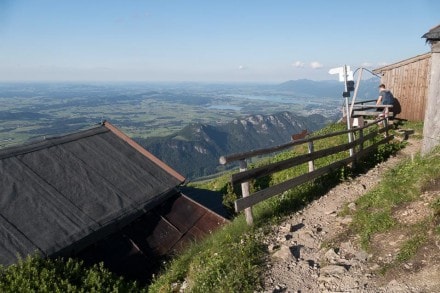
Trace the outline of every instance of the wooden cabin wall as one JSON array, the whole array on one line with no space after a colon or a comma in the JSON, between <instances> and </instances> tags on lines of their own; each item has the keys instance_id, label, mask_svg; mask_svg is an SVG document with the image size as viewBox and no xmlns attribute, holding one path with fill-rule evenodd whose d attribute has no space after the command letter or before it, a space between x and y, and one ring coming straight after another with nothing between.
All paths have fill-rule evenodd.
<instances>
[{"instance_id":1,"label":"wooden cabin wall","mask_svg":"<svg viewBox=\"0 0 440 293\"><path fill-rule=\"evenodd\" d=\"M424 121L425 110L430 78L431 58L431 54L427 54L408 60L402 61L391 66L385 67L380 70L382 74L381 82L385 84L387 88L391 90L400 103L401 107L401 113L397 115L397 118L405 119L411 121Z\"/></svg>"}]
</instances>

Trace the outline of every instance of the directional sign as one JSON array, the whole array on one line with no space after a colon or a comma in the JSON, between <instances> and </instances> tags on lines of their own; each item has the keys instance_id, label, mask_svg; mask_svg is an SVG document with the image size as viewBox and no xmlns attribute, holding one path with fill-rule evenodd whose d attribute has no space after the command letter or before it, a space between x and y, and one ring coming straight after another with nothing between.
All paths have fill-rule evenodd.
<instances>
[{"instance_id":1,"label":"directional sign","mask_svg":"<svg viewBox=\"0 0 440 293\"><path fill-rule=\"evenodd\" d=\"M339 81L341 82L348 81L352 81L353 79L353 73L350 68L350 66L346 66L347 74L346 78L345 80L344 71L344 67L333 68L329 70L329 74L339 74Z\"/></svg>"}]
</instances>

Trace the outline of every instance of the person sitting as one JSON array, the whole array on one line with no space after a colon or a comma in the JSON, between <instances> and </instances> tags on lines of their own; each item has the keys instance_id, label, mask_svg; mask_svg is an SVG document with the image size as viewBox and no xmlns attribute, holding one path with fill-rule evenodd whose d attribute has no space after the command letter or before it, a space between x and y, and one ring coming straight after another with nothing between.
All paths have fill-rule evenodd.
<instances>
[{"instance_id":1,"label":"person sitting","mask_svg":"<svg viewBox=\"0 0 440 293\"><path fill-rule=\"evenodd\" d=\"M392 106L394 101L394 98L392 92L389 90L385 88L387 87L383 84L380 84L379 89L379 96L377 100L376 105L388 105ZM386 118L390 117L389 116L389 107L385 107L383 110L383 113L379 115L379 118L385 117Z\"/></svg>"}]
</instances>

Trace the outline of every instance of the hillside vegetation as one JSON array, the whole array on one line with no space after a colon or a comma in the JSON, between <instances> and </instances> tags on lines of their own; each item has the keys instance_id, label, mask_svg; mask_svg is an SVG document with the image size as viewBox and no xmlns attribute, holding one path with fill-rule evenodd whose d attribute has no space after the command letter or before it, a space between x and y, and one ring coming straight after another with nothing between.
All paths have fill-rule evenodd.
<instances>
[{"instance_id":1,"label":"hillside vegetation","mask_svg":"<svg viewBox=\"0 0 440 293\"><path fill-rule=\"evenodd\" d=\"M26 259L22 259L16 264L12 265L7 268L0 266L0 291L3 292L90 292L147 292L146 288L141 288L134 282L129 282L111 273L101 264L90 267L85 267L81 261L70 259L57 259L53 260L49 259L44 259L38 256L31 257L29 255Z\"/></svg>"},{"instance_id":2,"label":"hillside vegetation","mask_svg":"<svg viewBox=\"0 0 440 293\"><path fill-rule=\"evenodd\" d=\"M187 178L192 179L217 173L225 170L225 166L219 166L218 159L223 155L278 145L288 142L291 136L304 130L311 132L323 128L330 120L319 114L310 115L306 118L286 111L268 115L257 114L235 119L227 123L216 125L197 123L189 125L172 135L138 140L144 147Z\"/></svg>"},{"instance_id":3,"label":"hillside vegetation","mask_svg":"<svg viewBox=\"0 0 440 293\"><path fill-rule=\"evenodd\" d=\"M246 225L242 215L238 216L227 226L199 245L195 245L187 252L166 265L163 272L153 283L149 288L151 292L170 292L181 286L189 286L191 292L251 292L262 288L262 275L265 266L264 260L268 253L267 247L263 244L263 240L273 224L279 223L283 218L299 210L313 200L323 195L331 188L347 178L355 175L385 159L403 147L404 143L397 141L380 147L377 152L368 157L360 169L343 168L309 183L304 184L259 204L254 207L254 226L250 228ZM305 172L306 166L299 167L277 173L270 178L265 178L253 182L254 190L277 183ZM209 182L204 182L202 186L206 188L221 190L227 194L226 201L230 202L236 197L232 187L228 185L229 175L225 175ZM296 155L305 152L305 149L298 148L292 151L280 153L269 161L275 161ZM337 145L346 141L346 134L322 142L321 148ZM316 133L322 134L344 129L344 125L334 124ZM338 160L337 155L331 158L326 158L315 164L329 164L325 160ZM265 164L267 160L263 160L256 165Z\"/></svg>"},{"instance_id":4,"label":"hillside vegetation","mask_svg":"<svg viewBox=\"0 0 440 293\"><path fill-rule=\"evenodd\" d=\"M146 289L150 292L177 292L181 290L188 292L252 292L262 289L266 258L269 252L263 240L270 231L272 226L322 195L342 181L361 175L363 171L386 159L406 145L404 141L397 140L381 147L376 152L366 159L362 167L357 169L343 168L314 181L300 186L259 204L254 209L254 227L246 226L243 215L239 214L227 225L199 243L195 243L186 251L164 265L161 273L155 277L151 285ZM424 217L409 225L402 225L393 219L395 214L419 199L420 194L439 187L440 150L438 149L426 157L417 156L403 161L395 168L389 171L377 187L357 200L358 208L354 211L347 208L344 213L351 214L354 220L347 235L359 235L365 249L372 249L371 243L378 234L397 229L407 229L407 233L413 235L402 246L399 255L394 261L383 264L383 272L392 271L396 265L416 257L421 248L426 246L429 241L440 240L440 198L438 194L432 200ZM26 271L15 268L2 269L1 288L8 290L11 283L17 284L30 282L21 279L42 277L37 275L29 275ZM224 191L226 202L231 202L236 195L235 188L229 185L230 173L210 181L201 183L201 187ZM271 185L305 171L305 165L293 169L280 172L270 177L252 182L254 190ZM270 159L259 161L255 166L278 160L305 152L305 149L297 148L291 151L281 153ZM322 142L322 148L340 144L346 139L345 135ZM321 134L343 129L344 125L334 124L318 132ZM66 282L55 271L51 282ZM421 125L406 125L402 127L416 127L420 134ZM127 284L128 288L135 288L136 284ZM33 260L25 260L32 265ZM315 162L319 165L327 162ZM12 282L10 276L15 276ZM331 160L337 160L336 156Z\"/></svg>"}]
</instances>

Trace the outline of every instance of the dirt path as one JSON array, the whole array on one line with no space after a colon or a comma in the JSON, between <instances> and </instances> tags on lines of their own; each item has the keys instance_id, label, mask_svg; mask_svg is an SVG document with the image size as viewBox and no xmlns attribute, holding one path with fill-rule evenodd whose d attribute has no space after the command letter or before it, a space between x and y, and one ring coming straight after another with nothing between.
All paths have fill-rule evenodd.
<instances>
[{"instance_id":1,"label":"dirt path","mask_svg":"<svg viewBox=\"0 0 440 293\"><path fill-rule=\"evenodd\" d=\"M357 239L352 239L339 243L338 247L326 248L322 244L340 234L352 220L350 217L339 217L338 213L347 203L349 208L356 209L354 201L359 197L373 188L381 179L383 173L393 167L405 157L413 156L420 150L421 140L410 140L408 146L395 156L380 164L366 173L351 180L338 185L322 197L288 218L281 225L273 227L273 233L266 238L266 243L271 254L267 262L263 292L433 292L440 292L440 270L438 266L416 272L409 267L407 275L397 275L391 280L384 279L378 272L379 264L375 263L372 255L360 249L357 244ZM394 242L388 239L387 246L392 246ZM392 257L391 253L384 256Z\"/></svg>"}]
</instances>

